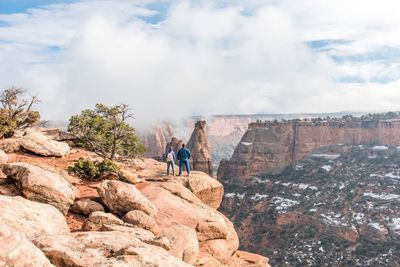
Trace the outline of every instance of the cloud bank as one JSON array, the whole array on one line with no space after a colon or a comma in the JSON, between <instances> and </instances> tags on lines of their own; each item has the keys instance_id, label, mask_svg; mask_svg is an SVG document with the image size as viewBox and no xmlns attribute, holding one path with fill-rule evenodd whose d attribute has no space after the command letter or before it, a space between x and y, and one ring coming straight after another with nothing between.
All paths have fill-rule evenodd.
<instances>
[{"instance_id":1,"label":"cloud bank","mask_svg":"<svg viewBox=\"0 0 400 267\"><path fill-rule=\"evenodd\" d=\"M328 1L301 0L294 1L221 1L216 4L210 1L85 1L36 7L20 13L0 14L0 89L11 85L22 86L39 95L42 100L40 108L45 119L63 120L85 108L91 108L98 102L109 104L127 103L131 105L138 124L146 125L158 120L184 117L192 115L269 113L304 112L324 112L348 110L398 110L400 69L400 17L395 13L400 7L399 1Z\"/></svg>"}]
</instances>

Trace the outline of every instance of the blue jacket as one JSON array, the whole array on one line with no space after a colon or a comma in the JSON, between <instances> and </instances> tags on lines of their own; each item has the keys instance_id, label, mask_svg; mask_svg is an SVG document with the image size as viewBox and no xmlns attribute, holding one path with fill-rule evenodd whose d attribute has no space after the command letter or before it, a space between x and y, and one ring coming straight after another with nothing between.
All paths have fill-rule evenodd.
<instances>
[{"instance_id":1,"label":"blue jacket","mask_svg":"<svg viewBox=\"0 0 400 267\"><path fill-rule=\"evenodd\" d=\"M178 151L177 155L177 159L180 160L189 160L191 156L191 154L189 150L185 147L183 148L182 148Z\"/></svg>"}]
</instances>

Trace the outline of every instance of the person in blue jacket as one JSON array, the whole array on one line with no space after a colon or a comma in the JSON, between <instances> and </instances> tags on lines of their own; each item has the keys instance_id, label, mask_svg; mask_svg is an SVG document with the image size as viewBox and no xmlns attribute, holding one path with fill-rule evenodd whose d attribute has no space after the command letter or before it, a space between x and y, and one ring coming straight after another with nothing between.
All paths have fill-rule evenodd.
<instances>
[{"instance_id":1,"label":"person in blue jacket","mask_svg":"<svg viewBox=\"0 0 400 267\"><path fill-rule=\"evenodd\" d=\"M190 150L185 147L185 144L182 144L182 148L178 151L177 156L178 161L179 159L179 176L183 175L182 174L182 169L184 164L185 165L188 177L190 174L190 167L189 160L191 156Z\"/></svg>"}]
</instances>

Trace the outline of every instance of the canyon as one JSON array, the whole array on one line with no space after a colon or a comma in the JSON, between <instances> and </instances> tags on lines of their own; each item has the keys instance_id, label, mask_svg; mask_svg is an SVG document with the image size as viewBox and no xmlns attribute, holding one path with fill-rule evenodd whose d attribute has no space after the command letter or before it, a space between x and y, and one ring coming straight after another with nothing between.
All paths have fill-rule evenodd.
<instances>
[{"instance_id":1,"label":"canyon","mask_svg":"<svg viewBox=\"0 0 400 267\"><path fill-rule=\"evenodd\" d=\"M399 239L400 197L399 177L400 149L400 126L399 113L385 113L358 117L346 116L339 118L320 118L301 120L288 120L250 123L248 129L234 151L230 160L222 160L218 172L218 179L225 185L225 194L220 210L234 222L242 241L241 248L265 255L270 255L271 264L279 266L398 266L400 256L397 252L400 245Z\"/></svg>"}]
</instances>

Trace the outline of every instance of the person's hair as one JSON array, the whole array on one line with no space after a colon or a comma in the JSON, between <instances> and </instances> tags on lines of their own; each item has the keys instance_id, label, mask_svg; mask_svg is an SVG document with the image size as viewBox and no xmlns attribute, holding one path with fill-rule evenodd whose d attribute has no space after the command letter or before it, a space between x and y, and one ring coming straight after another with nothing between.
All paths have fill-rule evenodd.
<instances>
[{"instance_id":1,"label":"person's hair","mask_svg":"<svg viewBox=\"0 0 400 267\"><path fill-rule=\"evenodd\" d=\"M182 147L185 147L185 144L182 144Z\"/></svg>"}]
</instances>

